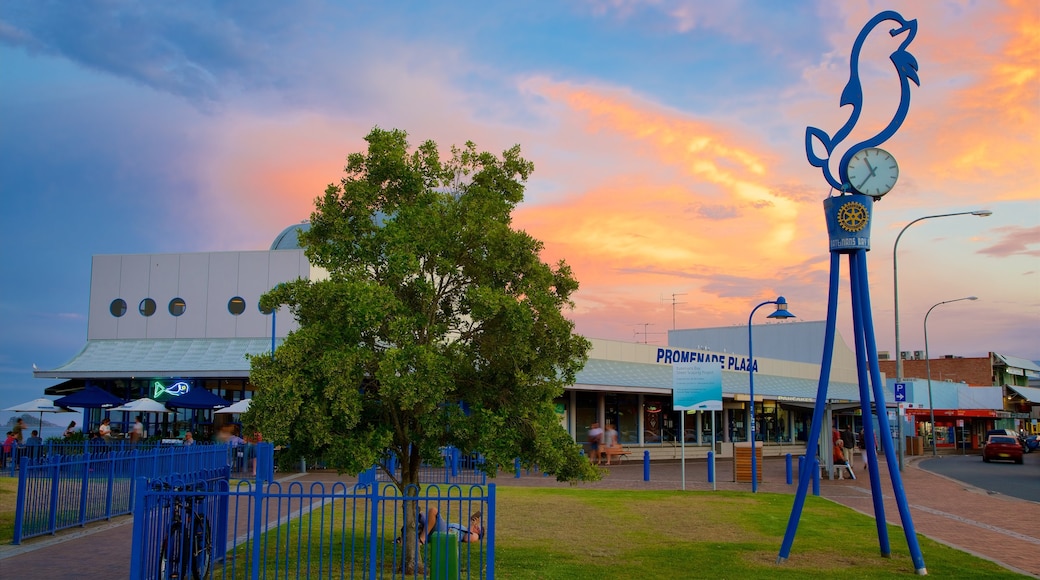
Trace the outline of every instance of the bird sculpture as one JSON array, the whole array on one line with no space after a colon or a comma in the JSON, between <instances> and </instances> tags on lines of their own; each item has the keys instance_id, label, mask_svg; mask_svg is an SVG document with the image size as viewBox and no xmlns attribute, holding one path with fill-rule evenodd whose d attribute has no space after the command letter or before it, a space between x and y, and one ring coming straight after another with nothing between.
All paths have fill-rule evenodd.
<instances>
[{"instance_id":1,"label":"bird sculpture","mask_svg":"<svg viewBox=\"0 0 1040 580\"><path fill-rule=\"evenodd\" d=\"M806 127L806 152L810 164L821 169L826 180L834 188L844 192L850 189L847 173L847 165L854 154L865 148L878 146L894 134L905 118L909 108L910 96L910 80L920 87L917 59L906 50L917 34L917 20L905 20L898 12L884 11L872 18L863 28L855 40L850 60L850 77L841 94L840 106L852 105L852 109L848 120L831 136L819 128ZM838 165L838 177L833 176L830 166L830 160L838 145L848 137L859 120L863 106L863 89L860 78L860 60L863 44L872 31L887 20L898 24L897 28L890 29L889 34L894 37L905 35L898 47L889 57L898 74L901 90L900 102L890 122L877 134L848 148L842 156ZM816 154L822 149L825 155Z\"/></svg>"}]
</instances>

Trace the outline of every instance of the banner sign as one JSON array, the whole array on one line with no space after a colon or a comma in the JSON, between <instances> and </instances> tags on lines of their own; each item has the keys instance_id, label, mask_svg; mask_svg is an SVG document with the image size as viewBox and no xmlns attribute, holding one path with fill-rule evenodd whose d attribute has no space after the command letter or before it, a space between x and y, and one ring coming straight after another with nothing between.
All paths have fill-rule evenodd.
<instances>
[{"instance_id":1,"label":"banner sign","mask_svg":"<svg viewBox=\"0 0 1040 580\"><path fill-rule=\"evenodd\" d=\"M722 410L722 385L721 366L706 362L680 362L673 364L673 409L679 411L714 410Z\"/></svg>"}]
</instances>

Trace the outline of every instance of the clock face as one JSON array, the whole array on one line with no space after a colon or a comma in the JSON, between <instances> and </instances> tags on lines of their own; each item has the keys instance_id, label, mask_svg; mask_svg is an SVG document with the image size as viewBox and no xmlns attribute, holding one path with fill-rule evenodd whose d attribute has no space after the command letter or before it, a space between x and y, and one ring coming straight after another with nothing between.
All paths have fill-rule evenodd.
<instances>
[{"instance_id":1,"label":"clock face","mask_svg":"<svg viewBox=\"0 0 1040 580\"><path fill-rule=\"evenodd\" d=\"M886 151L878 148L866 148L856 153L850 160L847 169L849 183L857 192L879 198L889 192L894 186L898 178L899 171L897 163L893 156Z\"/></svg>"}]
</instances>

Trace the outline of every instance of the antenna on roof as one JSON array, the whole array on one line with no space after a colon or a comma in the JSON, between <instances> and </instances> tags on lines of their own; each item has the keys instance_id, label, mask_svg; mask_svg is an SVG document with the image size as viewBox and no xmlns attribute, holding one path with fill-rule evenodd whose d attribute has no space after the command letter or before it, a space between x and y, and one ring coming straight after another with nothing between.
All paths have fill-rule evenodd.
<instances>
[{"instance_id":1,"label":"antenna on roof","mask_svg":"<svg viewBox=\"0 0 1040 580\"><path fill-rule=\"evenodd\" d=\"M686 295L686 293L671 293L671 299L673 318L673 322L672 329L675 330L676 328L676 305L681 304L685 304L685 302L677 302L675 297ZM660 301L664 302L664 297L662 297Z\"/></svg>"}]
</instances>

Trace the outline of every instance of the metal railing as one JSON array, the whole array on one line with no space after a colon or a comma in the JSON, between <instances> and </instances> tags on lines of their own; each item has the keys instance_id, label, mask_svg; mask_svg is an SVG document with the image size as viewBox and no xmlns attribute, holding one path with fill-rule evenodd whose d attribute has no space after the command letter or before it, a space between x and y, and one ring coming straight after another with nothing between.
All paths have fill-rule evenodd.
<instances>
[{"instance_id":1,"label":"metal railing","mask_svg":"<svg viewBox=\"0 0 1040 580\"><path fill-rule=\"evenodd\" d=\"M24 453L19 459L17 473L18 478L13 543L18 544L24 539L131 513L135 482L139 477L158 478L178 473L196 473L204 470L229 469L229 449L226 444L200 446L137 448L125 451L101 451L71 455L53 454L36 458Z\"/></svg>"},{"instance_id":2,"label":"metal railing","mask_svg":"<svg viewBox=\"0 0 1040 580\"><path fill-rule=\"evenodd\" d=\"M411 486L403 496L396 486L387 484L351 485L344 483L271 483L259 478L255 483L241 482L229 489L223 484L202 486L185 483L157 487L142 479L136 488L131 568L132 580L160 579L169 569L171 541L181 541L182 575L222 579L253 578L443 578L494 579L495 486L426 485L421 490ZM405 521L416 522L419 514L448 523L464 525L477 520L483 531L478 540L467 534L430 535L431 540L425 543L427 525L406 534ZM174 516L186 505L193 505L190 515ZM416 550L407 558L406 549Z\"/></svg>"}]
</instances>

